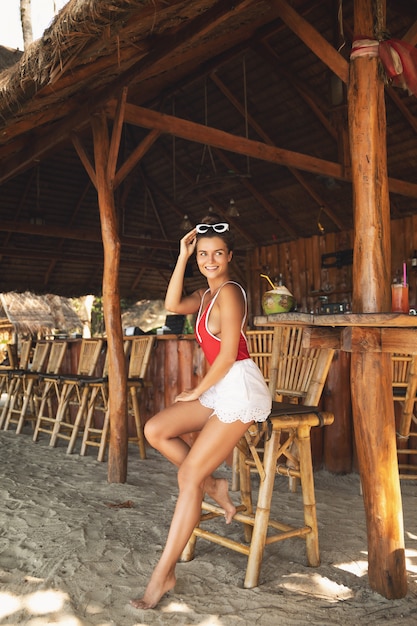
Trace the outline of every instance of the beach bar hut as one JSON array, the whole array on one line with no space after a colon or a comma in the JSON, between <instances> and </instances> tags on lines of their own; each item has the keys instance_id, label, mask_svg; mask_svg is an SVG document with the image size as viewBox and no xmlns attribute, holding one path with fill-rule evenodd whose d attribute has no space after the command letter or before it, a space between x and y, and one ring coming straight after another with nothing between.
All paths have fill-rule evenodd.
<instances>
[{"instance_id":1,"label":"beach bar hut","mask_svg":"<svg viewBox=\"0 0 417 626\"><path fill-rule=\"evenodd\" d=\"M127 470L126 370L119 297L161 298L175 260L180 234L211 207L231 222L239 237L234 260L237 278L249 283L252 317L262 311L254 309L262 283L254 277L276 269L294 282L296 298L307 307L312 298L350 292L351 322L343 325L342 348L351 354L352 408L368 528L370 586L388 598L402 597L406 592L401 500L395 445L389 354L402 344L417 352L414 323L397 322L387 331L380 319L391 311L392 256L407 264L417 244L412 235L417 206L417 187L413 179L416 155L415 52L417 14L412 3L380 0L289 1L285 0L204 0L161 2L138 0L94 1L69 0L40 40L31 45L18 62L0 74L0 183L2 194L2 290L32 288L67 295L102 292L108 343L111 428L108 480L123 483ZM354 251L350 288L344 279L317 289L315 275L330 276L332 255L337 269L347 265L350 242ZM256 265L260 247L284 245L287 253L278 266L269 257L262 266ZM402 219L401 238L392 239L393 218ZM200 284L190 272L187 289ZM300 293L301 277L307 288Z\"/></svg>"}]
</instances>

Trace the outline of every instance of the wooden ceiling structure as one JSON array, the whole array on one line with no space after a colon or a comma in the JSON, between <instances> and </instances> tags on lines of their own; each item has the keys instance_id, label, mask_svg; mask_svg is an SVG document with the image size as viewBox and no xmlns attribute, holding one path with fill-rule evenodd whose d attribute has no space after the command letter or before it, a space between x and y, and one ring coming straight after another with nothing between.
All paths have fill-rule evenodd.
<instances>
[{"instance_id":1,"label":"wooden ceiling structure","mask_svg":"<svg viewBox=\"0 0 417 626\"><path fill-rule=\"evenodd\" d=\"M0 74L0 270L0 291L51 292L67 296L101 293L103 270L101 230L93 168L92 114L104 106L111 129L122 92L125 103L114 176L115 206L121 246L120 294L128 298L162 298L176 257L184 214L195 224L211 207L231 221L237 234L236 272L244 277L246 252L254 247L316 235L319 221L328 233L353 228L351 172L347 116L347 90L349 59L353 35L353 0L237 0L229 3L216 0L120 0L115 2L70 0L38 41L33 44L16 63ZM392 218L417 213L417 102L415 96L386 84L388 170ZM387 0L387 35L416 43L417 2ZM199 276L187 278L187 289L199 285ZM231 199L240 217L228 217Z\"/></svg>"}]
</instances>

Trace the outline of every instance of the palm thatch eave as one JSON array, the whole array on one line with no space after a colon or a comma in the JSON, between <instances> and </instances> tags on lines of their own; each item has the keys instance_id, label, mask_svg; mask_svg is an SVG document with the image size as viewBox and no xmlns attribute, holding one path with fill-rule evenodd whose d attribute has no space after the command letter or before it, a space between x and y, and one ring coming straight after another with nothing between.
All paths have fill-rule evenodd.
<instances>
[{"instance_id":1,"label":"palm thatch eave","mask_svg":"<svg viewBox=\"0 0 417 626\"><path fill-rule=\"evenodd\" d=\"M83 323L71 305L69 299L51 294L41 296L28 292L20 293L12 292L0 294L0 318L7 318L17 334L30 334L32 335L48 333L55 329L64 330L69 333L82 329Z\"/></svg>"}]
</instances>

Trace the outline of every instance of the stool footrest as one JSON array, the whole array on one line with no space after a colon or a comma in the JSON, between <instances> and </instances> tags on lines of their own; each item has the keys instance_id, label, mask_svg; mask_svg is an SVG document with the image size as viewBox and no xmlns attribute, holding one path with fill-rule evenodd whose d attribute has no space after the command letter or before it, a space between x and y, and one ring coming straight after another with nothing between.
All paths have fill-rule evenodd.
<instances>
[{"instance_id":1,"label":"stool footrest","mask_svg":"<svg viewBox=\"0 0 417 626\"><path fill-rule=\"evenodd\" d=\"M209 531L204 530L198 527L196 527L193 532L194 535L201 538L206 539L221 546L226 547L247 556L249 555L250 546L225 537Z\"/></svg>"},{"instance_id":2,"label":"stool footrest","mask_svg":"<svg viewBox=\"0 0 417 626\"><path fill-rule=\"evenodd\" d=\"M280 533L272 535L266 537L266 545L294 537L304 537L312 532L311 526L295 527L269 518L267 526ZM197 526L192 533L197 537L200 537L244 554L249 554L249 547L234 540L203 529ZM202 506L202 510L210 512L200 518L200 524L216 517L223 517L226 512L222 508L203 501ZM240 511L245 511L245 507L241 504L237 509L237 513L233 516L233 520L239 522L253 526L255 521L255 513L251 514L245 513Z\"/></svg>"}]
</instances>

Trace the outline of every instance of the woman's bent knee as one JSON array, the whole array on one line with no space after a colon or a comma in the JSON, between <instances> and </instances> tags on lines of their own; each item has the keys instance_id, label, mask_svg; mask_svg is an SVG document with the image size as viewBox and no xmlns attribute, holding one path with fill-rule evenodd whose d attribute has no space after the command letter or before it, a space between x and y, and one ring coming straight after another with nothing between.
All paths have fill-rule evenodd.
<instances>
[{"instance_id":1,"label":"woman's bent knee","mask_svg":"<svg viewBox=\"0 0 417 626\"><path fill-rule=\"evenodd\" d=\"M155 422L152 417L151 419L147 421L144 427L144 434L146 439L151 446L156 447L154 444L160 440L161 434L159 426Z\"/></svg>"}]
</instances>

